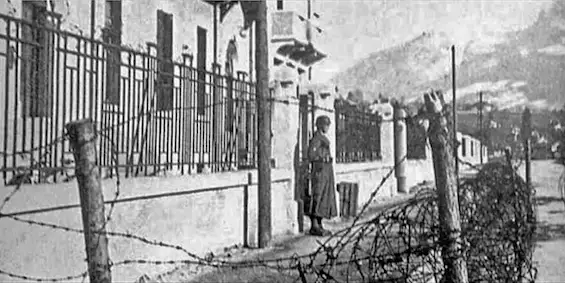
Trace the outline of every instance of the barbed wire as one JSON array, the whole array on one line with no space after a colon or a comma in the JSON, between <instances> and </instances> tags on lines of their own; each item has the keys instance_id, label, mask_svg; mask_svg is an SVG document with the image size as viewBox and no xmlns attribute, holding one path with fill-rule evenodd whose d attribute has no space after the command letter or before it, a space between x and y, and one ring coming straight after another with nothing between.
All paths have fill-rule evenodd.
<instances>
[{"instance_id":1,"label":"barbed wire","mask_svg":"<svg viewBox=\"0 0 565 283\"><path fill-rule=\"evenodd\" d=\"M42 282L59 282L72 281L81 278L84 280L87 276L89 272L84 272L80 274L76 275L69 276L63 277L50 278L46 277L35 277L23 275L20 275L1 270L0 269L0 274L5 275L11 278L20 279L29 281Z\"/></svg>"},{"instance_id":2,"label":"barbed wire","mask_svg":"<svg viewBox=\"0 0 565 283\"><path fill-rule=\"evenodd\" d=\"M427 190L404 202L385 209L367 220L362 220L369 206L385 183L390 179L397 166L406 159L405 155L381 180L362 207L359 213L347 227L336 232L322 242L318 241L319 246L315 251L302 255L275 258L233 261L218 259L213 256L199 256L180 246L149 239L129 233L93 231L97 234L131 239L151 245L175 249L186 254L188 259L176 260L126 259L109 263L110 267L135 264L168 265L180 264L231 270L235 269L263 267L293 276L303 282L332 280L336 282L348 282L356 279L367 280L403 279L428 276L441 277L443 270L440 258L442 243L438 235L436 196L434 190ZM535 278L535 269L531 263L532 241L533 237L531 232L535 219L531 212L531 191L524 189L515 168L482 168L476 167L480 175L472 182L466 180L459 185L459 193L462 198L461 210L463 222L461 233L464 239L460 252L465 254L473 282L498 280ZM84 230L10 216L14 221L83 234ZM0 273L10 277L35 281L67 281L86 277L85 273L62 278L36 278L0 271ZM518 223L514 221L510 230L500 220L508 220L508 208L512 208L516 214L514 218L520 220L526 217L529 222ZM117 150L112 140L102 129L96 133L111 143L112 162L118 166ZM113 202L103 227L110 221L114 206L120 194L120 178L118 173L117 186ZM517 242L524 243L524 247L507 248L512 235ZM477 251L470 243L478 239L486 242ZM495 265L487 255L496 254L502 263ZM488 218L482 214L495 210L501 214ZM509 203L498 210L493 204L494 199L499 206L502 201ZM510 268L509 262L520 265L520 270ZM4 201L3 207L16 192L12 192ZM500 184L512 189L512 195L509 189L500 190ZM490 180L484 176L492 177L490 186L484 184ZM431 270L421 271L422 265Z\"/></svg>"},{"instance_id":3,"label":"barbed wire","mask_svg":"<svg viewBox=\"0 0 565 283\"><path fill-rule=\"evenodd\" d=\"M296 272L303 282L307 282L305 278L314 276L319 280L331 279L336 282L340 282L331 270L347 264L348 279L350 273L355 271L349 268L351 264L355 264L358 275L364 278L369 278L363 267L377 262L381 265L397 265L405 260L399 260L416 256L426 255L419 263L433 262L427 258L429 254L437 250L440 244L436 238L436 244L423 247L409 247L402 249L391 244L390 240L398 239L400 235L404 234L395 229L396 235L387 235L383 231L393 232L390 225L397 225L399 221L406 217L403 221L405 226L416 225L424 222L408 218L407 208L420 206L424 207L429 214L435 205L422 206L422 201L429 201L433 194L427 194L421 193L411 200L405 203L386 210L370 220L358 223L361 213L356 218L350 226L337 232L325 241L319 244L321 248L311 253L306 255L272 259L262 259L251 261L243 261L235 262L214 260L209 258L205 259L194 255L195 260L163 260L129 259L111 263L111 266L139 264L164 265L187 264L231 269L242 268L265 267L282 272ZM380 239L388 239L381 248L385 248L387 252L380 254L371 254L363 256L357 256L357 251L363 251L359 247L362 240L367 238ZM166 246L185 251L190 254L187 250L181 247L145 239L131 234L107 232L107 235L122 236L161 246ZM392 175L388 173L373 193L370 198L374 197L382 185ZM350 251L349 259L337 260L344 251ZM50 225L52 227L82 233L82 230ZM353 243L356 247L354 251L345 249ZM315 263L318 258L326 257L325 262ZM429 229L437 231L437 225L430 225ZM389 225L389 230L382 229L384 224ZM23 220L28 223L39 224L35 221ZM368 237L372 233L378 233L373 237ZM365 205L360 211L365 211ZM333 243L330 243L337 238L339 239ZM415 272L413 268L409 272ZM401 211L401 216L397 213ZM38 225L46 225L42 223Z\"/></svg>"}]
</instances>

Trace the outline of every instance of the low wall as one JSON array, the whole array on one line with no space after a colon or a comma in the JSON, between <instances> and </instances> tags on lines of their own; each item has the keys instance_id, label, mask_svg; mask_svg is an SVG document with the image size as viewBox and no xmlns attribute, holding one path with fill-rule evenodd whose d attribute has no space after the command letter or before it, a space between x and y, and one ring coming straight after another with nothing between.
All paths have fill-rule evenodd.
<instances>
[{"instance_id":1,"label":"low wall","mask_svg":"<svg viewBox=\"0 0 565 283\"><path fill-rule=\"evenodd\" d=\"M407 160L406 171L406 185L408 189L417 185L424 181L435 181L433 163L431 157L426 159L416 159L410 160L412 159Z\"/></svg>"},{"instance_id":2,"label":"low wall","mask_svg":"<svg viewBox=\"0 0 565 283\"><path fill-rule=\"evenodd\" d=\"M351 182L359 184L359 197L358 202L359 207L365 204L370 198L371 193L378 187L382 180L394 167L385 165L380 162L367 162L365 163L352 163L346 164L344 163L336 164L335 172L336 176L336 184L340 182ZM393 173L386 181L376 194L376 198L385 197L390 197L396 195L396 180Z\"/></svg>"},{"instance_id":3,"label":"low wall","mask_svg":"<svg viewBox=\"0 0 565 283\"><path fill-rule=\"evenodd\" d=\"M237 244L241 245L243 241L243 187L238 185L247 183L248 171L172 177L156 177L121 179L119 201L115 205L112 218L107 227L108 231L129 233L149 239L181 246L196 254L203 255L210 251L215 252L226 246ZM83 234L26 224L5 217L0 219L0 270L33 277L59 277L80 274L86 270L84 240ZM46 222L71 228L82 229L82 223L76 181L53 185L23 185L1 212L5 214L38 209L55 209L52 211L18 216L24 219ZM297 233L296 210L290 171L273 170L272 175L272 215L273 234ZM149 245L135 240L117 237L109 237L110 258L114 262L135 259L158 260L175 260L190 259L183 253L174 249ZM112 268L113 282L132 282L144 274L153 275L171 270L171 265L120 265ZM253 247L257 240L257 185L249 188L249 241ZM103 181L105 200L114 200L116 179ZM4 199L14 187L2 187L0 198ZM15 279L0 275L0 282L14 282ZM203 190L222 186L235 186L231 188ZM253 171L253 181L257 182L256 171ZM106 213L111 208L107 204Z\"/></svg>"},{"instance_id":4,"label":"low wall","mask_svg":"<svg viewBox=\"0 0 565 283\"><path fill-rule=\"evenodd\" d=\"M372 192L378 187L381 182L393 169L393 165L388 165L378 162L355 163L345 164L336 164L335 170L336 178L336 184L340 182L351 182L359 184L359 207L366 203L370 198ZM420 160L407 160L406 169L406 184L408 189L416 185L425 181L433 181L434 177L433 164L431 159L422 159ZM397 187L395 173L392 172L376 195L374 201L384 197L391 197L397 195Z\"/></svg>"}]
</instances>

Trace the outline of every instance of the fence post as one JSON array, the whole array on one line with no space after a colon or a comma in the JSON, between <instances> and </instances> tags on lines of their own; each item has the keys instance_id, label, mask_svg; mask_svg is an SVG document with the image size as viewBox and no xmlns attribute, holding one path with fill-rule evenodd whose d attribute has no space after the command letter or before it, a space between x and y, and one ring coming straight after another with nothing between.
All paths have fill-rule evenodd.
<instances>
[{"instance_id":1,"label":"fence post","mask_svg":"<svg viewBox=\"0 0 565 283\"><path fill-rule=\"evenodd\" d=\"M243 246L247 248L248 247L249 247L248 235L249 225L248 217L249 209L248 211L249 203L249 189L252 184L252 174L250 171L248 174L248 181L246 185L244 186L243 195L243 226L244 224L243 231L244 235L243 242Z\"/></svg>"},{"instance_id":2,"label":"fence post","mask_svg":"<svg viewBox=\"0 0 565 283\"><path fill-rule=\"evenodd\" d=\"M522 118L522 131L521 129L523 139L523 143L525 156L524 155L525 161L525 171L526 183L529 189L531 185L531 136L532 132L531 119L531 113L529 109L530 108L526 108L523 113Z\"/></svg>"},{"instance_id":3,"label":"fence post","mask_svg":"<svg viewBox=\"0 0 565 283\"><path fill-rule=\"evenodd\" d=\"M406 112L399 107L395 107L394 112L394 137L395 175L397 182L397 191L400 193L407 193L406 182L406 168L407 142L407 135L405 117L406 119Z\"/></svg>"},{"instance_id":4,"label":"fence post","mask_svg":"<svg viewBox=\"0 0 565 283\"><path fill-rule=\"evenodd\" d=\"M446 117L443 116L443 108L444 102L443 95L439 92L432 92L424 95L427 110L430 117L430 126L428 132L433 158L436 187L438 194L438 204L440 227L440 242L442 246L442 257L445 267L444 282L463 283L468 283L468 277L466 263L462 255L462 248L460 235L461 229L457 189L457 176L455 170L455 160L451 143L452 139L449 135L449 131Z\"/></svg>"},{"instance_id":5,"label":"fence post","mask_svg":"<svg viewBox=\"0 0 565 283\"><path fill-rule=\"evenodd\" d=\"M78 182L85 240L90 282L98 282L107 283L111 282L110 261L108 251L108 242L105 229L105 223L104 202L99 170L97 170L97 159L96 140L97 136L91 119L85 119L71 122L66 125L66 127L73 151L76 167L76 177Z\"/></svg>"}]
</instances>

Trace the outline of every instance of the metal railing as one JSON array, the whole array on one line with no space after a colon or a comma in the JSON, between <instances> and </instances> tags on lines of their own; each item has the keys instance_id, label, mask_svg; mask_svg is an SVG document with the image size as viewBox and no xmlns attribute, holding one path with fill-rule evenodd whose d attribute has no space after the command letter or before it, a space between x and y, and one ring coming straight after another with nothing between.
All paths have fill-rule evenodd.
<instances>
[{"instance_id":1,"label":"metal railing","mask_svg":"<svg viewBox=\"0 0 565 283\"><path fill-rule=\"evenodd\" d=\"M144 51L108 44L59 29L54 18L50 25L34 23L0 14L0 107L3 112L0 116L0 161L3 178L6 183L23 168L35 163L40 164L39 181L56 181L61 178L61 173L73 167L72 155L67 141L52 143L64 135L64 125L74 119L93 118L100 133L99 165L111 176L119 169L127 176L151 175L164 170L177 170L182 174L209 171L214 172L254 167L257 159L256 146L255 87L241 71L235 78L222 75L219 66L212 66L213 72L194 68L192 55L183 55L181 62L157 58L156 45L148 43Z\"/></svg>"},{"instance_id":2,"label":"metal railing","mask_svg":"<svg viewBox=\"0 0 565 283\"><path fill-rule=\"evenodd\" d=\"M342 100L336 100L335 104L336 126L336 162L341 163L359 162L372 161L381 159L381 137L380 133L381 119L378 114L373 114L360 108L359 106L350 104L346 101Z\"/></svg>"},{"instance_id":3,"label":"metal railing","mask_svg":"<svg viewBox=\"0 0 565 283\"><path fill-rule=\"evenodd\" d=\"M410 119L406 119L406 123L407 131L406 129L407 137L407 159L412 160L422 159L426 159L427 134L425 128L417 123L416 119L412 118Z\"/></svg>"}]
</instances>

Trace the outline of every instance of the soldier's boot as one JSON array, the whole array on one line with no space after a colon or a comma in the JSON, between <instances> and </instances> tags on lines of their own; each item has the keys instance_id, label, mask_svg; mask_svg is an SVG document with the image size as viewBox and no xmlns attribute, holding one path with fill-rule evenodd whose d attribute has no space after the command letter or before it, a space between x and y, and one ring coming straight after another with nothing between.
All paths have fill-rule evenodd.
<instances>
[{"instance_id":1,"label":"soldier's boot","mask_svg":"<svg viewBox=\"0 0 565 283\"><path fill-rule=\"evenodd\" d=\"M320 222L318 217L311 216L310 218L311 222L310 234L316 236L323 236L323 230L320 226Z\"/></svg>"},{"instance_id":2,"label":"soldier's boot","mask_svg":"<svg viewBox=\"0 0 565 283\"><path fill-rule=\"evenodd\" d=\"M322 218L317 218L318 224L319 227L322 233L322 236L328 236L332 234L331 231L324 229L322 222Z\"/></svg>"}]
</instances>

